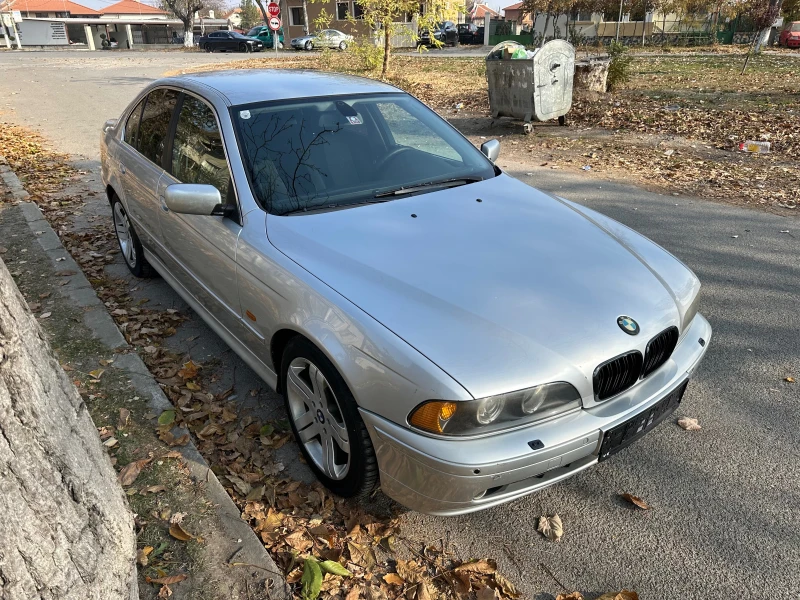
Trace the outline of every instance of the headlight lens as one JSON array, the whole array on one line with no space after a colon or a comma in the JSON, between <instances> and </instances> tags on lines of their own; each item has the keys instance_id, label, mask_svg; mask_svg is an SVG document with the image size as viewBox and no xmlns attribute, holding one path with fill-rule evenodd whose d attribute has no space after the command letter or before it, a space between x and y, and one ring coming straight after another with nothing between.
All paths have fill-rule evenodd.
<instances>
[{"instance_id":1,"label":"headlight lens","mask_svg":"<svg viewBox=\"0 0 800 600\"><path fill-rule=\"evenodd\" d=\"M578 408L582 405L577 391L571 384L564 382L556 382L508 393L475 400L455 402L436 400L426 401L415 408L409 416L409 423L416 428L432 433L459 436L472 435L502 430L537 421Z\"/></svg>"}]
</instances>

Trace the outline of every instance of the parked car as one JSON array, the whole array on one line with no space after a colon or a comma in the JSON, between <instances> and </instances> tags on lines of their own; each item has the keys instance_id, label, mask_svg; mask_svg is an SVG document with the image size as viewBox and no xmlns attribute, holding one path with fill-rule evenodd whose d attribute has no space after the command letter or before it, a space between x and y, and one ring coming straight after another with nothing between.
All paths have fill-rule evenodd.
<instances>
[{"instance_id":1,"label":"parked car","mask_svg":"<svg viewBox=\"0 0 800 600\"><path fill-rule=\"evenodd\" d=\"M650 240L594 210L530 187L497 168L499 141L486 141L479 150L430 108L395 87L374 80L321 72L271 70L232 70L165 78L149 84L119 117L104 124L101 145L102 171L122 258L136 277L160 274L210 326L272 388L282 394L291 428L307 462L320 481L339 496L365 496L379 483L385 493L411 509L451 516L487 508L544 488L604 460L641 437L674 412L711 339L711 326L698 312L699 280L689 268Z\"/></svg>"},{"instance_id":2,"label":"parked car","mask_svg":"<svg viewBox=\"0 0 800 600\"><path fill-rule=\"evenodd\" d=\"M458 30L452 21L446 21L442 23L438 23L433 27L432 31L426 28L420 30L417 46L424 46L429 47L435 45L434 39L442 44L447 45L457 46L459 42Z\"/></svg>"},{"instance_id":3,"label":"parked car","mask_svg":"<svg viewBox=\"0 0 800 600\"><path fill-rule=\"evenodd\" d=\"M261 41L264 45L264 49L274 48L273 32L268 26L255 26L248 31L246 35L249 37L255 38ZM278 31L278 48L283 49L284 47L284 31L281 27Z\"/></svg>"},{"instance_id":4,"label":"parked car","mask_svg":"<svg viewBox=\"0 0 800 600\"><path fill-rule=\"evenodd\" d=\"M800 47L800 21L795 21L797 22L788 23L781 32L779 38L779 46L794 48Z\"/></svg>"},{"instance_id":5,"label":"parked car","mask_svg":"<svg viewBox=\"0 0 800 600\"><path fill-rule=\"evenodd\" d=\"M255 38L245 36L237 32L231 31L220 30L212 32L207 35L200 37L198 41L198 46L207 52L225 51L254 52L261 51L264 47L263 42Z\"/></svg>"},{"instance_id":6,"label":"parked car","mask_svg":"<svg viewBox=\"0 0 800 600\"><path fill-rule=\"evenodd\" d=\"M337 48L342 51L346 50L354 37L337 30L327 29L318 32L292 39L291 46L296 50L312 50L315 48Z\"/></svg>"},{"instance_id":7,"label":"parked car","mask_svg":"<svg viewBox=\"0 0 800 600\"><path fill-rule=\"evenodd\" d=\"M478 38L478 28L476 25L469 23L462 23L457 25L459 44L483 44L483 38Z\"/></svg>"}]
</instances>

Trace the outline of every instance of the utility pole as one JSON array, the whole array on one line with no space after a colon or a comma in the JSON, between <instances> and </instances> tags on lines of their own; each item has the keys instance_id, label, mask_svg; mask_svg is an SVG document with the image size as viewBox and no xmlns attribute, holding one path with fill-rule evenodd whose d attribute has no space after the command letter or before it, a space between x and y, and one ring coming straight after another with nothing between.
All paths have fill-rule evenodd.
<instances>
[{"instance_id":1,"label":"utility pole","mask_svg":"<svg viewBox=\"0 0 800 600\"><path fill-rule=\"evenodd\" d=\"M620 5L619 14L616 26L616 34L615 38L617 42L619 41L620 27L622 15L623 7L623 1L625 0L620 0Z\"/></svg>"}]
</instances>

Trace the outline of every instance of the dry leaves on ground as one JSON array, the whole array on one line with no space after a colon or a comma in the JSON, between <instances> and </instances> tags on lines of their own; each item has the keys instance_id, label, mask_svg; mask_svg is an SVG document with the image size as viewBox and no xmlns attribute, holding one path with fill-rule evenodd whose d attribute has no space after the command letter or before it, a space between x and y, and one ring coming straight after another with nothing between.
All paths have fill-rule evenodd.
<instances>
[{"instance_id":1,"label":"dry leaves on ground","mask_svg":"<svg viewBox=\"0 0 800 600\"><path fill-rule=\"evenodd\" d=\"M695 431L703 429L699 424L697 418L684 417L680 417L677 422L680 427L685 430L690 431Z\"/></svg>"},{"instance_id":2,"label":"dry leaves on ground","mask_svg":"<svg viewBox=\"0 0 800 600\"><path fill-rule=\"evenodd\" d=\"M638 497L628 493L623 493L619 495L627 501L636 506L642 509L647 510L653 508L642 499Z\"/></svg>"},{"instance_id":3,"label":"dry leaves on ground","mask_svg":"<svg viewBox=\"0 0 800 600\"><path fill-rule=\"evenodd\" d=\"M558 515L551 516L541 516L536 530L550 540L557 541L563 536L563 527L561 519Z\"/></svg>"}]
</instances>

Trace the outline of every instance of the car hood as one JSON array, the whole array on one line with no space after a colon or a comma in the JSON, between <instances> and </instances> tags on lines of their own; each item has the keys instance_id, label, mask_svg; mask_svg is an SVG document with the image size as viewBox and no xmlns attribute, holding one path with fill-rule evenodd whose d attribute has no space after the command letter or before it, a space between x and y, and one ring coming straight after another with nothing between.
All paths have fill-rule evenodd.
<instances>
[{"instance_id":1,"label":"car hood","mask_svg":"<svg viewBox=\"0 0 800 600\"><path fill-rule=\"evenodd\" d=\"M475 398L552 381L569 380L585 395L591 396L591 376L598 363L632 349L643 349L649 339L670 325L680 326L681 313L675 291L629 245L575 206L547 195L505 175L482 182L357 208L284 217L268 216L268 239L283 253L395 333L459 382ZM697 280L690 271L660 247L634 234L649 245L647 253L670 268L681 294ZM616 321L623 314L639 322L641 332L636 338L623 332Z\"/></svg>"}]
</instances>

